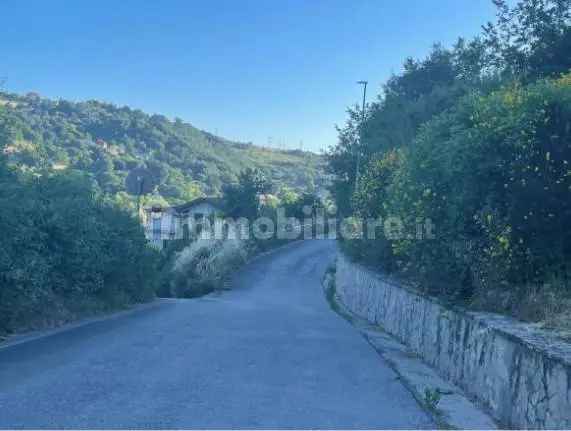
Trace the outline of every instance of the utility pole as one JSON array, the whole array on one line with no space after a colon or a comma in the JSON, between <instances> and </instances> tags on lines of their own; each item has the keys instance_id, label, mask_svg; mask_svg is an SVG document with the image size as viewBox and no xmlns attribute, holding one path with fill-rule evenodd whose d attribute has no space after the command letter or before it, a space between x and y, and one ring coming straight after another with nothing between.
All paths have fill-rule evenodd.
<instances>
[{"instance_id":1,"label":"utility pole","mask_svg":"<svg viewBox=\"0 0 571 431\"><path fill-rule=\"evenodd\" d=\"M141 198L143 194L144 187L144 183L145 179L141 176L137 176L137 215L141 220Z\"/></svg>"},{"instance_id":2,"label":"utility pole","mask_svg":"<svg viewBox=\"0 0 571 431\"><path fill-rule=\"evenodd\" d=\"M361 123L359 129L359 142L357 147L356 156L356 169L355 186L355 190L357 190L358 186L360 171L360 148L362 143L363 131L365 122L366 110L365 112L366 102L366 92L368 81L361 80L356 83L363 86L362 113Z\"/></svg>"}]
</instances>

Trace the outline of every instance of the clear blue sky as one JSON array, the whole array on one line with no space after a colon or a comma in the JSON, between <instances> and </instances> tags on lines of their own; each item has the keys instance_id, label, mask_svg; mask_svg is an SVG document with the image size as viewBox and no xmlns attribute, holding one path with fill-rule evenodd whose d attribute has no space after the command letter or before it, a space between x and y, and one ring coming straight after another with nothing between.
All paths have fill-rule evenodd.
<instances>
[{"instance_id":1,"label":"clear blue sky","mask_svg":"<svg viewBox=\"0 0 571 431\"><path fill-rule=\"evenodd\" d=\"M335 125L344 123L346 107L359 102L360 90L354 81L364 79L370 80L371 93L376 93L392 72L398 72L405 56L425 56L433 42L453 43L458 36L470 37L480 32L480 26L495 16L491 0L209 0L196 1L188 0L144 1L126 0L68 1L59 0L2 1L0 76L7 76L6 91L21 92L35 91L47 97L77 100L98 99L184 119L198 127L234 139L266 145L271 135L274 145L281 142L294 149L302 139L306 149L319 150L336 141Z\"/></svg>"}]
</instances>

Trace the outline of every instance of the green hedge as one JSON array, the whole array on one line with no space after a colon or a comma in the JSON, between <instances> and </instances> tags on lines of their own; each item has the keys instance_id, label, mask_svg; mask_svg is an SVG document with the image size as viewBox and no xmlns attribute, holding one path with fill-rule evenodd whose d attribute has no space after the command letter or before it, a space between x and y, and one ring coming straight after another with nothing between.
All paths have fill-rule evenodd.
<instances>
[{"instance_id":1,"label":"green hedge","mask_svg":"<svg viewBox=\"0 0 571 431\"><path fill-rule=\"evenodd\" d=\"M403 220L406 232L412 232L418 220L431 219L436 228L436 238L422 240L405 238L391 241L379 240L372 245L363 240L347 247L360 257L415 276L434 291L450 295L471 297L479 289L483 289L544 284L556 280L566 287L571 253L571 78L571 74L556 80L546 80L527 86L513 84L485 96L474 94L466 97L454 108L428 122L422 127L413 144L407 148L386 152L369 162L353 201L357 213L366 216L396 216Z\"/></svg>"},{"instance_id":2,"label":"green hedge","mask_svg":"<svg viewBox=\"0 0 571 431\"><path fill-rule=\"evenodd\" d=\"M71 319L81 314L148 300L154 296L157 255L148 247L138 221L98 193L87 178L79 173L32 175L15 172L0 161L0 333L9 333L19 329L50 325Z\"/></svg>"}]
</instances>

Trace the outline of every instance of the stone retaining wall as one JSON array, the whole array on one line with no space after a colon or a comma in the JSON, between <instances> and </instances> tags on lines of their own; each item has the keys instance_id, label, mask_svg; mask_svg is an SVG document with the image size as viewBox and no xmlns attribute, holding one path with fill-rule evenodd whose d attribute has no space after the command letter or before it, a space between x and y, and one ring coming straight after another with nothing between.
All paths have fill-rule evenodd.
<instances>
[{"instance_id":1,"label":"stone retaining wall","mask_svg":"<svg viewBox=\"0 0 571 431\"><path fill-rule=\"evenodd\" d=\"M444 306L436 300L385 280L380 275L352 262L340 252L337 260L336 289L339 300L352 312L380 326L412 349L429 364L437 369L443 377L453 382L489 409L491 414L504 426L523 428L571 428L571 345L533 326L491 313L477 313Z\"/></svg>"}]
</instances>

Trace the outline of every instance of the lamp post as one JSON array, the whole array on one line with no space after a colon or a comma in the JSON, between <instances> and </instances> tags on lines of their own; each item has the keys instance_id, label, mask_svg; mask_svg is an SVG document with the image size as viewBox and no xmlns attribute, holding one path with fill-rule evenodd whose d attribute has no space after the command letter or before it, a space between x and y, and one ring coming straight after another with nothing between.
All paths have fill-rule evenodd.
<instances>
[{"instance_id":1,"label":"lamp post","mask_svg":"<svg viewBox=\"0 0 571 431\"><path fill-rule=\"evenodd\" d=\"M368 81L361 80L356 83L363 86L362 113L361 123L359 129L359 142L357 147L356 162L355 192L357 190L358 186L360 171L360 147L362 143L363 129L364 128L366 111L365 112L366 100L366 93Z\"/></svg>"}]
</instances>

